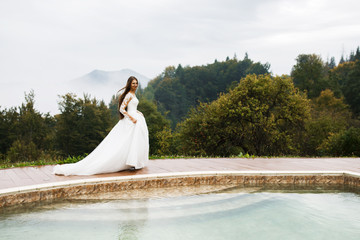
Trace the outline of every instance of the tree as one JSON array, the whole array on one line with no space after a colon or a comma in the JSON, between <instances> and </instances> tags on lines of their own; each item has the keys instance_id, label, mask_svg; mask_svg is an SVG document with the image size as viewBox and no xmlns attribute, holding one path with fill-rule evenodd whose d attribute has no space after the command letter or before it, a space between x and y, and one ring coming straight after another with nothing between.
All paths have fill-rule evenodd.
<instances>
[{"instance_id":1,"label":"tree","mask_svg":"<svg viewBox=\"0 0 360 240\"><path fill-rule=\"evenodd\" d=\"M325 154L333 156L355 156L360 157L360 148L359 150L360 142L360 128L356 128L352 127L347 130L337 133L332 134L323 142L319 148Z\"/></svg>"},{"instance_id":2,"label":"tree","mask_svg":"<svg viewBox=\"0 0 360 240\"><path fill-rule=\"evenodd\" d=\"M37 111L34 107L35 99L34 101L35 95L31 90L29 94L25 94L25 104L23 103L19 109L19 114L18 123L15 128L17 129L17 136L23 140L27 143L33 142L38 149L42 149L51 148L51 143L45 141L49 133L50 135L52 129L55 124L54 119L48 113L44 115Z\"/></svg>"},{"instance_id":3,"label":"tree","mask_svg":"<svg viewBox=\"0 0 360 240\"><path fill-rule=\"evenodd\" d=\"M249 59L247 53L243 60L232 59L228 58L227 60L222 62L216 61L205 66L183 67L180 65L176 68L172 66L166 68L164 72L150 82L144 92L144 96L149 99L155 101L159 109L171 122L172 129L175 129L176 124L182 120L187 115L190 108L196 106L201 102L209 102L215 100L221 92L224 92L232 86L237 84L240 80L248 74L264 74L269 72L270 64L255 63Z\"/></svg>"},{"instance_id":4,"label":"tree","mask_svg":"<svg viewBox=\"0 0 360 240\"><path fill-rule=\"evenodd\" d=\"M336 66L335 58L333 57L331 57L330 62L327 63L328 68L331 69L335 68Z\"/></svg>"},{"instance_id":5,"label":"tree","mask_svg":"<svg viewBox=\"0 0 360 240\"><path fill-rule=\"evenodd\" d=\"M57 122L56 128L57 132L57 146L63 155L70 155L74 156L81 155L85 153L90 153L103 139L110 130L112 126L111 123L111 118L110 111L103 101L98 102L95 98L91 99L85 94L83 99L75 97L77 96L69 93L60 97L63 99L59 103L61 114L56 116Z\"/></svg>"},{"instance_id":6,"label":"tree","mask_svg":"<svg viewBox=\"0 0 360 240\"><path fill-rule=\"evenodd\" d=\"M189 115L189 117L180 124L179 136L181 139L182 146L181 151L188 154L193 155L227 156L246 152L257 155L277 155L298 153L300 146L299 141L301 133L304 129L305 120L309 117L309 103L305 95L297 91L294 86L291 78L284 76L271 77L270 75L258 75L252 74L241 80L237 87L225 94L221 94L218 99L210 103L201 103L197 108L193 108Z\"/></svg>"},{"instance_id":7,"label":"tree","mask_svg":"<svg viewBox=\"0 0 360 240\"><path fill-rule=\"evenodd\" d=\"M170 150L164 150L164 146L160 144L160 141L164 138L161 136L161 132L165 130L163 129L168 129L170 128L170 124L168 120L158 111L156 104L144 98L140 98L139 103L138 110L144 114L148 127L149 132L149 136L150 154L158 154L159 152L160 147L164 153Z\"/></svg>"},{"instance_id":8,"label":"tree","mask_svg":"<svg viewBox=\"0 0 360 240\"><path fill-rule=\"evenodd\" d=\"M343 87L342 88L346 101L351 107L354 113L359 116L360 114L360 60L358 60L352 64L351 69L348 73L347 77L344 79L345 83Z\"/></svg>"},{"instance_id":9,"label":"tree","mask_svg":"<svg viewBox=\"0 0 360 240\"><path fill-rule=\"evenodd\" d=\"M13 142L17 139L16 130L16 125L18 121L18 117L19 113L17 112L17 108L12 108L8 109L5 109L0 111L0 154L5 155L8 150L11 146Z\"/></svg>"},{"instance_id":10,"label":"tree","mask_svg":"<svg viewBox=\"0 0 360 240\"><path fill-rule=\"evenodd\" d=\"M343 64L345 62L343 54L340 59L339 64Z\"/></svg>"},{"instance_id":11,"label":"tree","mask_svg":"<svg viewBox=\"0 0 360 240\"><path fill-rule=\"evenodd\" d=\"M119 117L118 104L119 96L113 95L108 106L111 114L112 126L116 126L114 125L119 121Z\"/></svg>"},{"instance_id":12,"label":"tree","mask_svg":"<svg viewBox=\"0 0 360 240\"><path fill-rule=\"evenodd\" d=\"M355 59L353 60L357 61L356 60L360 61L360 48L358 45L355 55Z\"/></svg>"},{"instance_id":13,"label":"tree","mask_svg":"<svg viewBox=\"0 0 360 240\"><path fill-rule=\"evenodd\" d=\"M338 84L345 99L345 102L350 105L351 109L355 115L360 116L360 61L356 60L355 62L345 62L332 69L329 77L331 82L335 82Z\"/></svg>"},{"instance_id":14,"label":"tree","mask_svg":"<svg viewBox=\"0 0 360 240\"><path fill-rule=\"evenodd\" d=\"M54 129L55 121L53 117L51 117L49 113L43 115L34 108L35 99L35 95L33 91L30 91L27 95L25 92L25 102L19 107L1 111L0 132L1 138L0 145L2 154L6 154L8 159L12 162L37 160L42 153L52 151L54 142Z\"/></svg>"},{"instance_id":15,"label":"tree","mask_svg":"<svg viewBox=\"0 0 360 240\"><path fill-rule=\"evenodd\" d=\"M293 66L291 73L295 86L302 90L307 92L309 98L313 98L319 96L320 92L325 89L329 87L327 82L325 78L325 66L320 56L313 54L302 54L297 57L296 61L296 65Z\"/></svg>"},{"instance_id":16,"label":"tree","mask_svg":"<svg viewBox=\"0 0 360 240\"><path fill-rule=\"evenodd\" d=\"M327 138L334 134L341 132L347 129L350 124L351 120L351 113L348 105L344 103L344 98L336 98L331 90L328 89L321 92L320 96L316 98L311 101L311 117L306 122L306 134L304 137L305 141L303 141L304 145L302 152L307 155L315 156L322 155L326 152L319 148Z\"/></svg>"},{"instance_id":17,"label":"tree","mask_svg":"<svg viewBox=\"0 0 360 240\"><path fill-rule=\"evenodd\" d=\"M156 150L155 154L161 156L172 155L177 153L177 145L175 142L177 138L176 137L176 133L174 133L170 127L166 126L162 129L162 130L157 132L155 136L157 141L157 145L158 147Z\"/></svg>"}]
</instances>

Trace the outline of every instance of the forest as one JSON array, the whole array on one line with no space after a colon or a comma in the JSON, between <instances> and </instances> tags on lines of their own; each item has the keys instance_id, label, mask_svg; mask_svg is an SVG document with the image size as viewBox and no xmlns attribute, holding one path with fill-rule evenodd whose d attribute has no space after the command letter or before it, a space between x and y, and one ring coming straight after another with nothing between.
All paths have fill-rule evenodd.
<instances>
[{"instance_id":1,"label":"forest","mask_svg":"<svg viewBox=\"0 0 360 240\"><path fill-rule=\"evenodd\" d=\"M149 129L150 155L155 158L167 156L223 157L262 156L302 156L306 157L337 156L360 156L360 47L336 63L334 56L325 62L318 54L298 54L290 75L274 76L270 71L270 63L255 62L246 55L240 60L235 57L201 66L168 66L143 89L138 89L137 95L140 101L138 108L144 114ZM59 105L60 113L53 116L48 113L42 113L35 109L35 93L31 91L25 94L24 102L19 106L7 109L0 106L0 162L4 167L20 163L36 162L40 164L74 162L84 157L96 147L118 121L117 100L114 95L109 104L85 94L81 98L71 93L60 96Z\"/></svg>"}]
</instances>

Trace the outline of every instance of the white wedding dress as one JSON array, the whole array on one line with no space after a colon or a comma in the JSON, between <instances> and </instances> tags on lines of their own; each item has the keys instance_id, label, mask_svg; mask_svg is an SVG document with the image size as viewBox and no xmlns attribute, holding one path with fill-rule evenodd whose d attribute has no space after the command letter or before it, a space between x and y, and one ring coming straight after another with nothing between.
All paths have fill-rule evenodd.
<instances>
[{"instance_id":1,"label":"white wedding dress","mask_svg":"<svg viewBox=\"0 0 360 240\"><path fill-rule=\"evenodd\" d=\"M127 103L127 113L138 121L134 124L126 114L124 114L125 117L117 123L114 127L98 146L86 157L82 160L76 163L60 165L56 165L53 170L53 174L66 175L89 175L105 173L116 172L134 167L138 169L144 168L148 161L149 145L148 134L148 130L145 119L141 113L137 111L137 106L139 101L134 94L128 93L125 97L120 109L123 114Z\"/></svg>"}]
</instances>

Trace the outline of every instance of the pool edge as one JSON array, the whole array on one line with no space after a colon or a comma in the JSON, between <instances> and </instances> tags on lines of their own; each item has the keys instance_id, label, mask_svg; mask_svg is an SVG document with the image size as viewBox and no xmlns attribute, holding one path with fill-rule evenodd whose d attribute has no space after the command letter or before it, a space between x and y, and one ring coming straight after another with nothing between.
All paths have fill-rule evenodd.
<instances>
[{"instance_id":1,"label":"pool edge","mask_svg":"<svg viewBox=\"0 0 360 240\"><path fill-rule=\"evenodd\" d=\"M355 172L347 171L200 171L196 172L182 172L151 174L147 174L130 176L124 176L84 179L74 180L27 186L4 189L0 190L0 208L24 203L28 203L69 197L84 194L124 191L128 190L139 189L200 185L217 185L233 183L253 186L257 186L267 184L273 184L280 185L284 184L307 185L344 185L353 187L357 189L360 188L360 174Z\"/></svg>"}]
</instances>

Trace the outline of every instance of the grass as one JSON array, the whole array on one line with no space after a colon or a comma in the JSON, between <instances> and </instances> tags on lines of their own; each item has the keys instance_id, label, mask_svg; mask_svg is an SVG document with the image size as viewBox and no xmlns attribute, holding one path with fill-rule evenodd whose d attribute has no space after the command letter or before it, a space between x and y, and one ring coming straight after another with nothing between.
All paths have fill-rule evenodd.
<instances>
[{"instance_id":1,"label":"grass","mask_svg":"<svg viewBox=\"0 0 360 240\"><path fill-rule=\"evenodd\" d=\"M11 168L19 167L36 166L51 165L62 164L75 163L81 160L89 154L83 154L85 155L75 156L70 156L66 158L62 159L55 160L53 159L41 159L34 161L15 162L11 162L7 160L0 160L0 169ZM188 158L186 159L193 158L198 158L200 157L190 156L177 156L179 155L164 156L152 155L148 157L150 160L161 159L181 159Z\"/></svg>"},{"instance_id":2,"label":"grass","mask_svg":"<svg viewBox=\"0 0 360 240\"><path fill-rule=\"evenodd\" d=\"M83 154L85 155L75 156L76 157L70 156L66 158L60 159L54 160L56 159L40 159L35 161L15 162L11 162L7 160L0 161L0 169L10 168L19 167L36 166L51 165L62 164L73 163L77 162L81 160L89 154Z\"/></svg>"},{"instance_id":3,"label":"grass","mask_svg":"<svg viewBox=\"0 0 360 240\"><path fill-rule=\"evenodd\" d=\"M75 156L68 156L67 158L59 159L40 159L35 161L13 162L7 161L9 160L4 160L0 161L0 169L19 167L36 166L51 165L62 164L75 163L81 160L87 156L89 154L83 154L85 155ZM157 155L152 155L148 157L150 160L161 159L181 159L202 158L221 158L221 156L210 157L208 156L194 156L172 155L161 156ZM237 158L239 157L244 158L255 158L255 156L254 155L244 154L246 155L241 154L237 156L230 156L230 158Z\"/></svg>"},{"instance_id":4,"label":"grass","mask_svg":"<svg viewBox=\"0 0 360 240\"><path fill-rule=\"evenodd\" d=\"M19 167L34 166L51 165L56 164L58 163L54 161L40 160L36 160L38 161L21 162L17 162L13 163L13 162L4 161L0 162L0 169L10 168Z\"/></svg>"}]
</instances>

